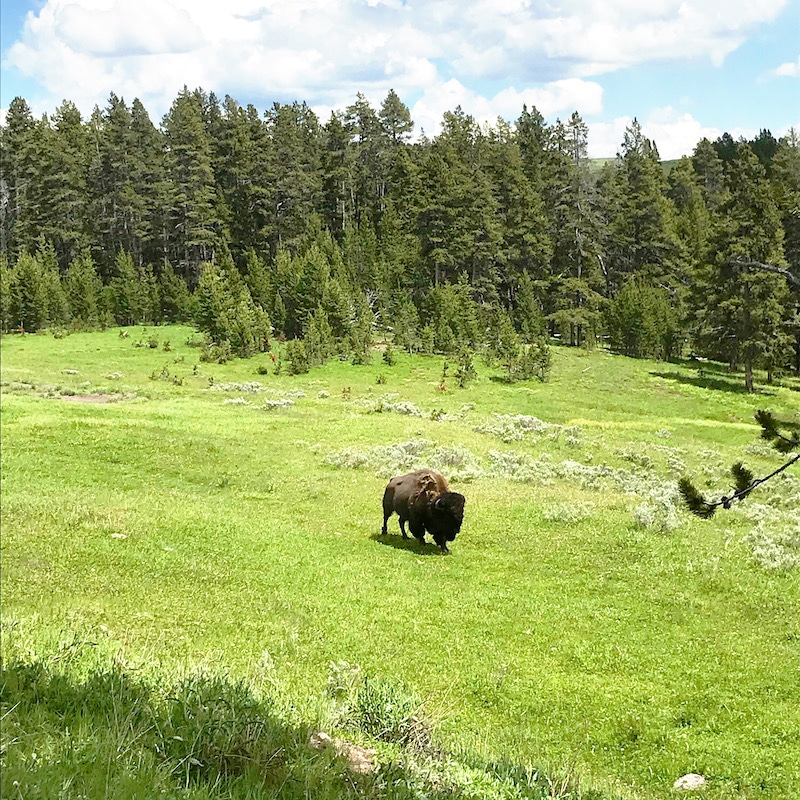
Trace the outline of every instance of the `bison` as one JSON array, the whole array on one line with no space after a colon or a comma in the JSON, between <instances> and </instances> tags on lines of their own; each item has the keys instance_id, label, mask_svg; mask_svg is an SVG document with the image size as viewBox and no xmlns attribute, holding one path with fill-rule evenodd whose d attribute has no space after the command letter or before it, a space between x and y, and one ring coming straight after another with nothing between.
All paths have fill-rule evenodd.
<instances>
[{"instance_id":1,"label":"bison","mask_svg":"<svg viewBox=\"0 0 800 800\"><path fill-rule=\"evenodd\" d=\"M387 521L394 512L398 514L401 533L407 539L405 524L408 520L410 532L424 544L426 531L431 534L435 542L443 552L448 553L447 543L454 540L462 525L465 497L458 493L449 491L447 480L440 473L427 469L392 478L385 489L383 500L383 510L384 514L382 534L387 535Z\"/></svg>"}]
</instances>

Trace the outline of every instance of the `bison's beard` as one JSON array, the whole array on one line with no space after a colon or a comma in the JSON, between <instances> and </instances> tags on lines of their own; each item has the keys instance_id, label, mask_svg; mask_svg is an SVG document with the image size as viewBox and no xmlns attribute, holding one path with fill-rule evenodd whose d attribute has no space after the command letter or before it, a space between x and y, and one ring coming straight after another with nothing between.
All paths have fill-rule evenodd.
<instances>
[{"instance_id":1,"label":"bison's beard","mask_svg":"<svg viewBox=\"0 0 800 800\"><path fill-rule=\"evenodd\" d=\"M463 522L465 499L463 495L455 492L443 492L431 505L429 511L429 518L426 522L426 527L432 536L441 538L447 541L453 541L458 533Z\"/></svg>"}]
</instances>

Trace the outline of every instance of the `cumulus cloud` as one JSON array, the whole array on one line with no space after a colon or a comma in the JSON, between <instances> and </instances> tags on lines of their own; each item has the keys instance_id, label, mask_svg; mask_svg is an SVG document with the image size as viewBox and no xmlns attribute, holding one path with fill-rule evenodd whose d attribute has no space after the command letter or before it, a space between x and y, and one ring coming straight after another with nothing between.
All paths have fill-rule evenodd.
<instances>
[{"instance_id":1,"label":"cumulus cloud","mask_svg":"<svg viewBox=\"0 0 800 800\"><path fill-rule=\"evenodd\" d=\"M488 98L465 86L455 78L442 82L436 82L427 89L411 109L416 125L430 135L437 131L444 112L460 107L474 117L479 124L492 125L500 118L511 122L519 116L524 105L539 110L545 117L568 116L577 109L583 114L599 113L602 109L602 87L595 82L570 79L552 82L541 87L520 90L510 87Z\"/></svg>"},{"instance_id":2,"label":"cumulus cloud","mask_svg":"<svg viewBox=\"0 0 800 800\"><path fill-rule=\"evenodd\" d=\"M800 56L795 62L788 62L781 65L775 69L774 74L779 77L800 77Z\"/></svg>"},{"instance_id":3,"label":"cumulus cloud","mask_svg":"<svg viewBox=\"0 0 800 800\"><path fill-rule=\"evenodd\" d=\"M760 24L775 18L788 0L712 0L691 4L681 0L477 0L439 0L429 3L400 0L140 0L45 0L37 12L29 12L20 39L8 50L3 66L43 85L52 100L49 110L65 97L75 101L85 114L96 104L103 105L112 90L129 101L138 96L158 119L184 85L210 90L265 107L275 100L307 100L318 112L347 106L359 91L379 101L392 87L411 107L417 126L435 134L442 112L459 104L480 121L517 117L524 102L546 114L598 114L602 108L602 89L593 77L621 68L665 58L720 62Z\"/></svg>"},{"instance_id":4,"label":"cumulus cloud","mask_svg":"<svg viewBox=\"0 0 800 800\"><path fill-rule=\"evenodd\" d=\"M760 130L738 127L724 131L716 127L703 125L690 114L678 111L671 107L657 108L644 119L639 119L643 134L656 144L660 157L664 160L672 160L691 155L700 139L706 138L712 141L718 138L726 131L736 140L743 138L749 141L758 135ZM608 157L620 151L626 129L633 121L631 117L621 116L608 123L597 123L590 125L588 150L590 157ZM788 127L784 130L772 131L777 138L788 133Z\"/></svg>"}]
</instances>

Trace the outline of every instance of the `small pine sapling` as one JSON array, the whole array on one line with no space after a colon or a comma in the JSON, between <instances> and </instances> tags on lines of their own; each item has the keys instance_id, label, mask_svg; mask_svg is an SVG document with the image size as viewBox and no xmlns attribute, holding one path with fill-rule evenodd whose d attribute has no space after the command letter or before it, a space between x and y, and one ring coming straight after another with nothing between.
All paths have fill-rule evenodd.
<instances>
[{"instance_id":1,"label":"small pine sapling","mask_svg":"<svg viewBox=\"0 0 800 800\"><path fill-rule=\"evenodd\" d=\"M470 381L474 380L477 376L472 357L467 347L461 349L458 359L458 367L456 373L456 378L460 388L465 388Z\"/></svg>"},{"instance_id":2,"label":"small pine sapling","mask_svg":"<svg viewBox=\"0 0 800 800\"><path fill-rule=\"evenodd\" d=\"M444 360L443 365L442 374L440 379L440 383L438 387L440 391L447 391L446 381L448 373L449 367L448 361Z\"/></svg>"}]
</instances>

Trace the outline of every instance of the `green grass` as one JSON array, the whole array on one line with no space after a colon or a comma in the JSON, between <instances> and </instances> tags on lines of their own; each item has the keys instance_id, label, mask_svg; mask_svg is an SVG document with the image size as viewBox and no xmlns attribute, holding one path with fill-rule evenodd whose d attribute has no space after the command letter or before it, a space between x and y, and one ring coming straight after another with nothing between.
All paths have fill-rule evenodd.
<instances>
[{"instance_id":1,"label":"green grass","mask_svg":"<svg viewBox=\"0 0 800 800\"><path fill-rule=\"evenodd\" d=\"M800 543L792 536L800 504L800 477L792 474L753 495L741 508L704 523L678 509L672 490L683 469L708 493L723 492L726 468L741 457L760 475L781 461L759 444L753 413L761 406L797 418L800 383L789 380L748 397L740 379L710 365L694 368L556 348L550 382L508 385L479 365L479 380L462 390L451 377L441 391L442 358L397 355L395 366L331 364L300 377L256 374L266 357L217 365L201 363L189 328L170 327L83 334L4 337L2 344L3 797L26 775L26 797L80 796L101 797L303 796L302 774L318 796L410 796L387 784L469 797L544 796L568 773L574 780L564 797L664 798L687 771L706 775L705 798L788 798L800 793L800 568ZM199 671L246 700L251 689L270 723L268 743L285 752L279 772L260 783L249 773L187 781L164 748L166 703ZM400 682L436 723L427 766L374 741L377 726L332 713L326 687L332 663L344 661L385 686ZM396 516L381 538L381 495L388 475L419 463L437 465L467 497L465 523L448 556L400 539ZM353 738L382 750L380 776L352 784L303 744L313 725L341 726ZM86 697L105 693L111 710L81 712ZM513 426L519 414L546 422L536 433ZM36 687L54 685L65 694L43 702ZM130 757L118 768L107 765L116 747ZM116 402L86 403L91 393L112 395ZM368 466L346 469L347 457L359 456Z\"/></svg>"}]
</instances>

